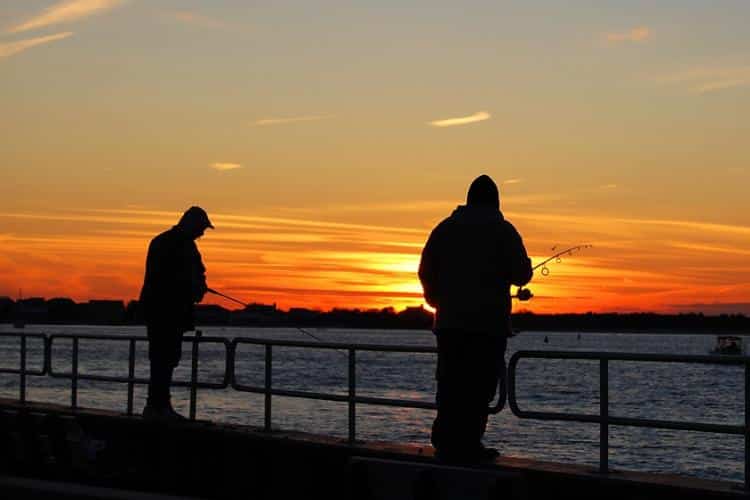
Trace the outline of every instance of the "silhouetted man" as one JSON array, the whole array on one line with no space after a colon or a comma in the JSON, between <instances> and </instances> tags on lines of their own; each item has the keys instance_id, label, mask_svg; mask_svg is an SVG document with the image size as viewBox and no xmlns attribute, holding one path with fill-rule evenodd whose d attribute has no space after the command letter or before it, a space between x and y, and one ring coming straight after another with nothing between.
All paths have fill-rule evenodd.
<instances>
[{"instance_id":1,"label":"silhouetted man","mask_svg":"<svg viewBox=\"0 0 750 500\"><path fill-rule=\"evenodd\" d=\"M434 228L423 250L419 271L426 301L436 309L434 325L438 351L436 403L438 407L431 438L438 457L448 460L469 461L492 459L498 455L497 450L484 447L482 440L488 419L488 406L495 396L500 376L504 376L506 340L511 333L510 317L511 309L510 284L524 286L532 277L531 263L520 236L512 224L505 219L499 208L499 193L496 185L490 177L483 175L473 181L468 191L467 204L456 208L451 215Z\"/></svg>"},{"instance_id":2,"label":"silhouetted man","mask_svg":"<svg viewBox=\"0 0 750 500\"><path fill-rule=\"evenodd\" d=\"M214 228L205 212L201 207L193 206L184 213L177 225L155 237L149 245L144 282L140 297L145 317L149 342L150 378L147 403L143 413L143 417L158 419L184 419L172 407L170 394L173 372L181 358L182 339L184 332L194 329L193 318L194 304L201 301L207 290L204 265L194 240L202 236L206 228Z\"/></svg>"}]
</instances>

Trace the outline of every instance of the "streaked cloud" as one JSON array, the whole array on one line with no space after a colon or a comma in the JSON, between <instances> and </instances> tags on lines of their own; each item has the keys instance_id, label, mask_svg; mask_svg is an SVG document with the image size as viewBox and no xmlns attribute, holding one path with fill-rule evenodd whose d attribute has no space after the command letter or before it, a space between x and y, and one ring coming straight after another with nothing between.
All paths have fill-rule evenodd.
<instances>
[{"instance_id":1,"label":"streaked cloud","mask_svg":"<svg viewBox=\"0 0 750 500\"><path fill-rule=\"evenodd\" d=\"M672 304L692 304L708 294L718 302L730 302L749 294L750 272L742 265L748 254L746 243L750 227L689 220L621 218L525 211L507 214L518 221L534 264L554 253L550 246L563 242L592 242L595 248L550 264L551 277L543 279L537 274L532 287L538 300L527 306L536 312L670 310ZM416 273L420 252L430 228L395 224L388 226L333 221L325 214L311 215L309 219L210 212L211 219L223 230L200 241L214 285L230 294L287 307L370 307L418 305L423 301ZM136 298L141 284L143 260L149 238L175 223L181 212L130 208L44 212L0 212L3 248L0 264L11 273L0 282L0 295L12 292L12 283L22 282L37 295L69 295L76 299L102 297ZM121 282L108 281L102 269L110 268L117 261ZM428 201L421 202L443 212L451 202Z\"/></svg>"},{"instance_id":2,"label":"streaked cloud","mask_svg":"<svg viewBox=\"0 0 750 500\"><path fill-rule=\"evenodd\" d=\"M517 178L513 178L511 179L503 180L501 183L501 185L505 185L518 184L524 181L522 180L524 179Z\"/></svg>"},{"instance_id":3,"label":"streaked cloud","mask_svg":"<svg viewBox=\"0 0 750 500\"><path fill-rule=\"evenodd\" d=\"M649 28L644 26L639 27L635 27L626 32L608 33L606 36L607 41L611 43L632 42L642 42L648 40L651 36L651 32Z\"/></svg>"},{"instance_id":4,"label":"streaked cloud","mask_svg":"<svg viewBox=\"0 0 750 500\"><path fill-rule=\"evenodd\" d=\"M735 80L730 80L710 82L696 87L692 90L696 93L702 94L724 90L744 86L750 85L750 79L737 79Z\"/></svg>"},{"instance_id":5,"label":"streaked cloud","mask_svg":"<svg viewBox=\"0 0 750 500\"><path fill-rule=\"evenodd\" d=\"M42 28L53 25L73 22L100 13L110 10L124 3L127 0L68 0L57 3L46 9L41 13L22 23L8 30L9 33L17 33Z\"/></svg>"},{"instance_id":6,"label":"streaked cloud","mask_svg":"<svg viewBox=\"0 0 750 500\"><path fill-rule=\"evenodd\" d=\"M724 246L704 244L699 244L688 242L672 242L671 245L676 248L704 252L711 254L721 253L737 255L750 256L750 250L743 247Z\"/></svg>"},{"instance_id":7,"label":"streaked cloud","mask_svg":"<svg viewBox=\"0 0 750 500\"><path fill-rule=\"evenodd\" d=\"M611 183L610 184L606 184L601 186L601 189L615 189L619 186L617 184Z\"/></svg>"},{"instance_id":8,"label":"streaked cloud","mask_svg":"<svg viewBox=\"0 0 750 500\"><path fill-rule=\"evenodd\" d=\"M14 42L0 43L0 58L9 57L34 47L64 39L72 35L72 32L66 32L57 34L16 41Z\"/></svg>"},{"instance_id":9,"label":"streaked cloud","mask_svg":"<svg viewBox=\"0 0 750 500\"><path fill-rule=\"evenodd\" d=\"M211 168L218 171L227 171L234 170L242 168L242 165L237 163L215 162L210 165L210 169Z\"/></svg>"},{"instance_id":10,"label":"streaked cloud","mask_svg":"<svg viewBox=\"0 0 750 500\"><path fill-rule=\"evenodd\" d=\"M225 23L204 15L189 11L176 11L169 14L172 18L183 23L195 26L217 29L224 28L226 27Z\"/></svg>"},{"instance_id":11,"label":"streaked cloud","mask_svg":"<svg viewBox=\"0 0 750 500\"><path fill-rule=\"evenodd\" d=\"M511 215L515 218L547 222L562 225L566 224L599 228L603 231L609 231L614 225L621 224L632 226L644 226L667 227L692 231L707 232L728 235L741 235L750 236L750 225L746 226L687 220L667 219L657 219L589 216L563 215L548 213L506 212L507 215ZM616 231L623 231L621 227Z\"/></svg>"},{"instance_id":12,"label":"streaked cloud","mask_svg":"<svg viewBox=\"0 0 750 500\"><path fill-rule=\"evenodd\" d=\"M256 120L253 125L262 126L285 124L303 122L319 121L331 118L331 115L304 115L300 116L277 118L268 118Z\"/></svg>"},{"instance_id":13,"label":"streaked cloud","mask_svg":"<svg viewBox=\"0 0 750 500\"><path fill-rule=\"evenodd\" d=\"M491 118L491 114L485 111L481 111L468 116L436 120L428 122L429 125L437 127L447 127L464 125L484 121Z\"/></svg>"},{"instance_id":14,"label":"streaked cloud","mask_svg":"<svg viewBox=\"0 0 750 500\"><path fill-rule=\"evenodd\" d=\"M750 85L750 66L737 65L739 66L699 66L676 72L657 76L651 79L659 84L676 86L684 88L691 93L701 95Z\"/></svg>"}]
</instances>

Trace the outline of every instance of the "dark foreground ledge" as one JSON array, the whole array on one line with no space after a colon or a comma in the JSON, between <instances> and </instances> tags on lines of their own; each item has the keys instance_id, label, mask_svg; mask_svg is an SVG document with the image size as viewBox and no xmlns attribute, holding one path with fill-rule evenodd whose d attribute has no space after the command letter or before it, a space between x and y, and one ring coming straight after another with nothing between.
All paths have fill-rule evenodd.
<instances>
[{"instance_id":1,"label":"dark foreground ledge","mask_svg":"<svg viewBox=\"0 0 750 500\"><path fill-rule=\"evenodd\" d=\"M588 467L501 456L495 463L475 466L448 466L434 460L430 446L376 442L349 443L343 439L296 432L266 432L254 427L196 421L166 425L107 411L83 409L76 411L61 406L37 403L20 404L0 398L0 498L167 498L180 497L225 499L244 498L394 499L431 499L558 498L561 494L579 499L660 499L681 498L700 499L749 498L740 484L650 473L616 472L604 475Z\"/></svg>"}]
</instances>

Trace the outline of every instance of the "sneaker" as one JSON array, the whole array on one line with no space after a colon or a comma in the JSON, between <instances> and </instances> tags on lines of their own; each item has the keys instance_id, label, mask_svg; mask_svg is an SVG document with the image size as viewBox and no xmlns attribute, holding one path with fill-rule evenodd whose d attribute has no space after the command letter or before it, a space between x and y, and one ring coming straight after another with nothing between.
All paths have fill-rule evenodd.
<instances>
[{"instance_id":1,"label":"sneaker","mask_svg":"<svg viewBox=\"0 0 750 500\"><path fill-rule=\"evenodd\" d=\"M161 420L165 419L166 414L164 409L149 405L146 405L143 410L142 415L143 418L149 420Z\"/></svg>"},{"instance_id":2,"label":"sneaker","mask_svg":"<svg viewBox=\"0 0 750 500\"><path fill-rule=\"evenodd\" d=\"M166 408L166 412L168 413L170 419L175 420L182 421L186 421L189 419L188 418L177 412L173 409L171 405L170 405Z\"/></svg>"},{"instance_id":3,"label":"sneaker","mask_svg":"<svg viewBox=\"0 0 750 500\"><path fill-rule=\"evenodd\" d=\"M147 404L143 411L142 415L144 419L158 421L183 421L188 419L175 411L171 406L161 407L155 407Z\"/></svg>"},{"instance_id":4,"label":"sneaker","mask_svg":"<svg viewBox=\"0 0 750 500\"><path fill-rule=\"evenodd\" d=\"M499 451L495 448L489 447L485 447L484 445L480 445L478 453L479 459L483 461L494 461L500 455Z\"/></svg>"}]
</instances>

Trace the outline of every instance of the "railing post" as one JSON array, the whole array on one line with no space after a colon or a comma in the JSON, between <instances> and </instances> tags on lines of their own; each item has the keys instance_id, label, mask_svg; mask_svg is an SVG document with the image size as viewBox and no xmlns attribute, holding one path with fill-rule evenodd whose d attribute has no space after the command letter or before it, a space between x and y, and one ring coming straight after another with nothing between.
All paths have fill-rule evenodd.
<instances>
[{"instance_id":1,"label":"railing post","mask_svg":"<svg viewBox=\"0 0 750 500\"><path fill-rule=\"evenodd\" d=\"M607 474L609 469L608 464L609 430L609 421L608 408L609 404L608 391L608 358L601 358L600 361L600 447L600 473Z\"/></svg>"},{"instance_id":2,"label":"railing post","mask_svg":"<svg viewBox=\"0 0 750 500\"><path fill-rule=\"evenodd\" d=\"M78 393L78 368L79 346L79 341L78 337L74 337L72 347L72 365L71 388L71 407L75 410L77 407Z\"/></svg>"},{"instance_id":3,"label":"railing post","mask_svg":"<svg viewBox=\"0 0 750 500\"><path fill-rule=\"evenodd\" d=\"M50 374L51 370L51 349L52 339L46 335L44 335L43 342L44 358L43 374Z\"/></svg>"},{"instance_id":4,"label":"railing post","mask_svg":"<svg viewBox=\"0 0 750 500\"><path fill-rule=\"evenodd\" d=\"M744 369L745 381L744 380L745 390L745 445L744 476L744 484L746 490L750 489L750 361L745 357Z\"/></svg>"},{"instance_id":5,"label":"railing post","mask_svg":"<svg viewBox=\"0 0 750 500\"><path fill-rule=\"evenodd\" d=\"M196 416L197 392L198 366L199 343L202 333L200 330L196 330L192 346L191 382L190 385L190 403L189 416L190 420L195 420Z\"/></svg>"},{"instance_id":6,"label":"railing post","mask_svg":"<svg viewBox=\"0 0 750 500\"><path fill-rule=\"evenodd\" d=\"M131 338L129 342L128 372L127 415L132 416L133 415L134 395L134 385L135 363L135 339Z\"/></svg>"},{"instance_id":7,"label":"railing post","mask_svg":"<svg viewBox=\"0 0 750 500\"><path fill-rule=\"evenodd\" d=\"M26 335L22 334L20 338L20 373L19 390L20 392L19 397L21 404L25 404L26 398L26 361L27 355L26 351L27 347L26 340Z\"/></svg>"},{"instance_id":8,"label":"railing post","mask_svg":"<svg viewBox=\"0 0 750 500\"><path fill-rule=\"evenodd\" d=\"M356 394L356 350L351 347L348 351L348 383L349 387L348 394L348 439L350 444L354 443L356 436L356 404L355 400Z\"/></svg>"},{"instance_id":9,"label":"railing post","mask_svg":"<svg viewBox=\"0 0 750 500\"><path fill-rule=\"evenodd\" d=\"M264 430L269 433L271 429L272 401L271 393L272 385L272 344L265 344L265 387L264 410Z\"/></svg>"}]
</instances>

